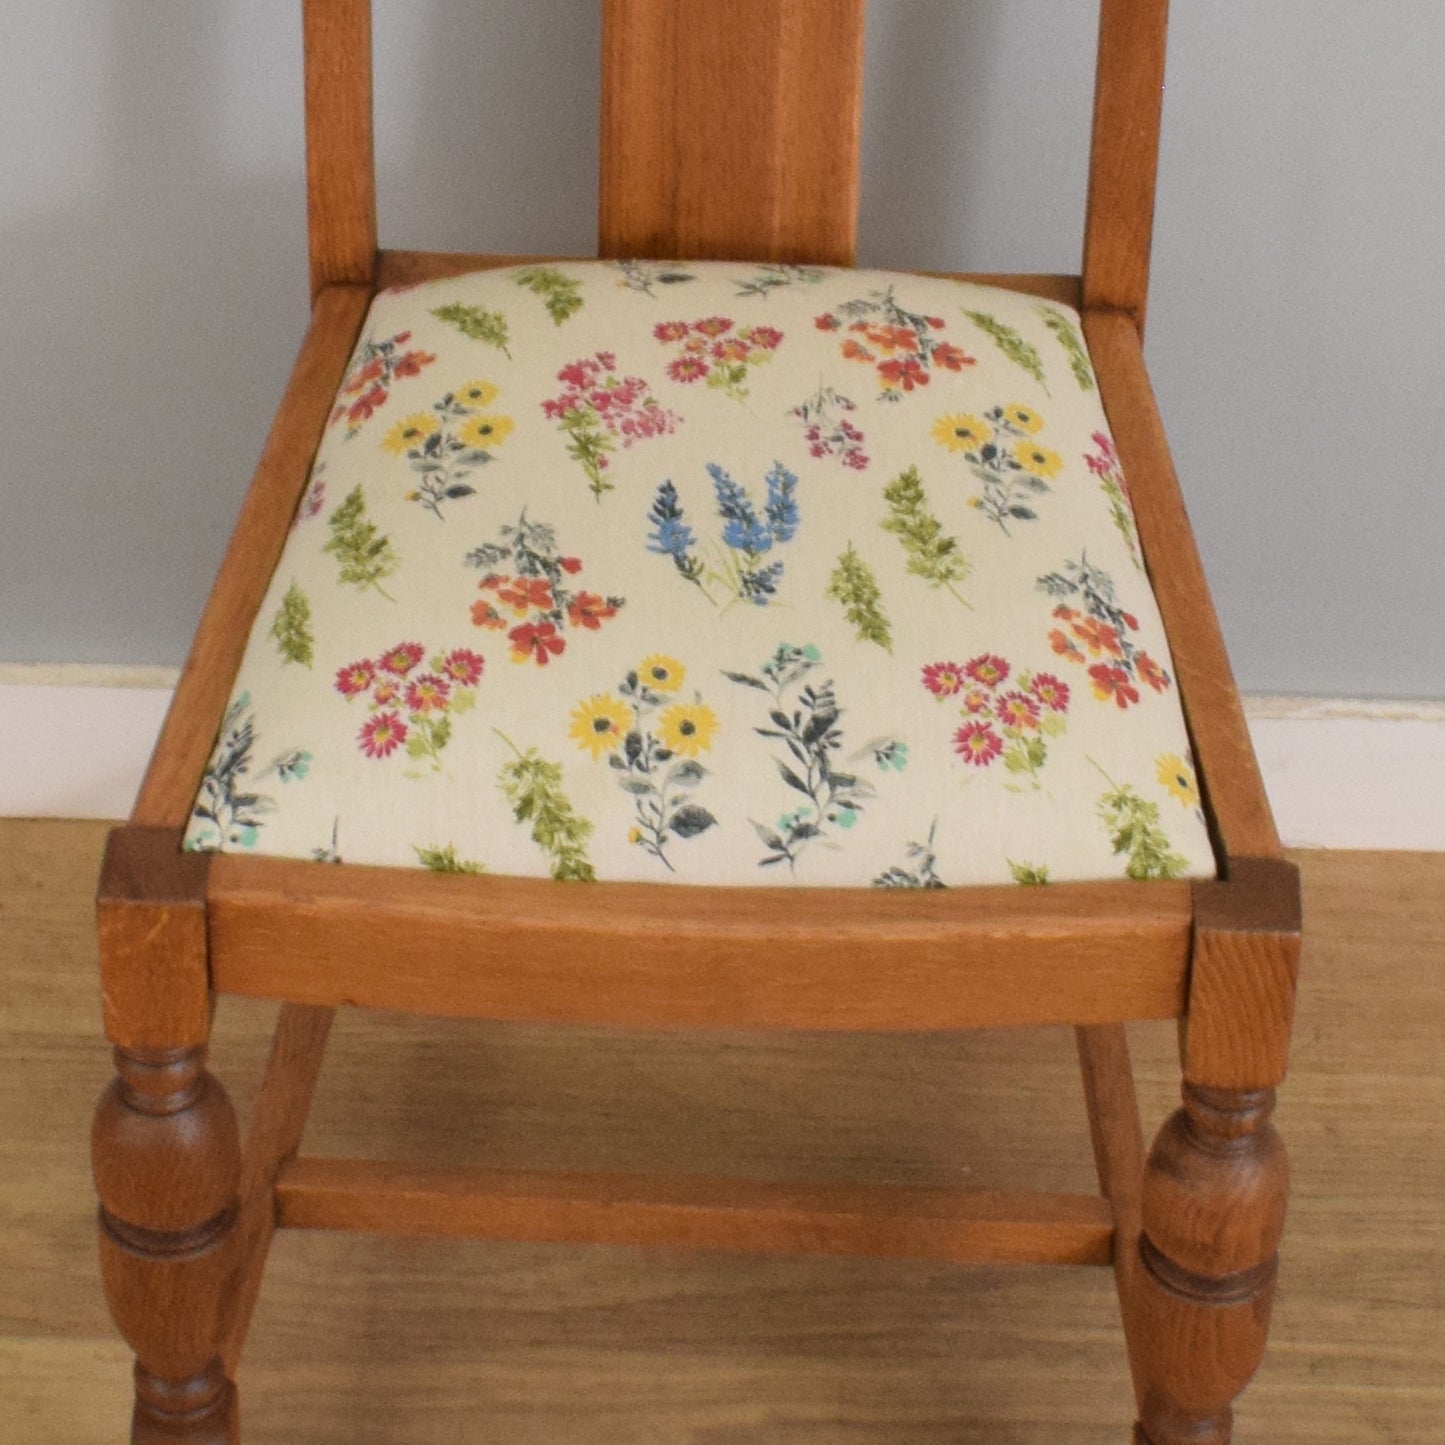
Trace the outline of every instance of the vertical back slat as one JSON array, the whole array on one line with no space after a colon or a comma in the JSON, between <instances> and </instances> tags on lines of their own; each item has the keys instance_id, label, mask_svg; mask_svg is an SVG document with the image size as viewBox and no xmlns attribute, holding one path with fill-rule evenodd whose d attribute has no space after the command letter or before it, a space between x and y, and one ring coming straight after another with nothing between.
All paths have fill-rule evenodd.
<instances>
[{"instance_id":1,"label":"vertical back slat","mask_svg":"<svg viewBox=\"0 0 1445 1445\"><path fill-rule=\"evenodd\" d=\"M727 4L681 0L604 0L599 249L604 257L713 258L851 264L855 246L865 0L728 0Z\"/></svg>"},{"instance_id":2,"label":"vertical back slat","mask_svg":"<svg viewBox=\"0 0 1445 1445\"><path fill-rule=\"evenodd\" d=\"M377 244L372 98L371 0L303 0L310 277L313 298L326 285L370 284L374 274Z\"/></svg>"},{"instance_id":3,"label":"vertical back slat","mask_svg":"<svg viewBox=\"0 0 1445 1445\"><path fill-rule=\"evenodd\" d=\"M1102 0L1083 268L1083 299L1086 307L1122 310L1133 316L1142 332L1147 294L1164 74L1168 0Z\"/></svg>"}]
</instances>

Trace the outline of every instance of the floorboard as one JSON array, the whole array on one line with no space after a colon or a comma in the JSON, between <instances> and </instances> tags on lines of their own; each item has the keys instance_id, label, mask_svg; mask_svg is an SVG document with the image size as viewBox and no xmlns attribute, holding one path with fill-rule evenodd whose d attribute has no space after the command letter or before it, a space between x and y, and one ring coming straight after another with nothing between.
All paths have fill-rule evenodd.
<instances>
[{"instance_id":1,"label":"floorboard","mask_svg":"<svg viewBox=\"0 0 1445 1445\"><path fill-rule=\"evenodd\" d=\"M984 1269L832 1259L791 1260L285 1234L277 1239L240 1376L247 1445L920 1445L1125 1445L1131 1404L1110 1278L1099 1270ZM306 1145L317 1152L537 1167L727 1170L748 1176L1075 1190L1092 1188L1092 1161L1069 1031L900 1039L684 1037L469 1025L352 1014L339 1018ZM1308 934L1293 1068L1278 1111L1296 1175L1271 1354L1239 1411L1238 1445L1440 1445L1445 1419L1445 854L1303 853ZM0 821L0 1420L28 1445L113 1445L124 1437L128 1356L111 1329L96 1282L87 1144L91 1104L110 1073L99 1025L89 902L104 825ZM244 1111L264 1066L273 1008L227 999L219 1010L214 1063ZM1130 1031L1148 1130L1172 1104L1173 1031L1154 1025Z\"/></svg>"}]
</instances>

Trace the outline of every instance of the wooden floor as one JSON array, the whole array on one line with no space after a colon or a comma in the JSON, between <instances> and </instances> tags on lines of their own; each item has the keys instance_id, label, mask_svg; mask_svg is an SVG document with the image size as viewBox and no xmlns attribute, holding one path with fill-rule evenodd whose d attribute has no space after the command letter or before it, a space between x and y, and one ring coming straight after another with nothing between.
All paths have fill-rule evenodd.
<instances>
[{"instance_id":1,"label":"wooden floor","mask_svg":"<svg viewBox=\"0 0 1445 1445\"><path fill-rule=\"evenodd\" d=\"M240 1378L246 1445L945 1445L1126 1445L1132 1404L1107 1272L689 1256L621 1250L412 1242L290 1234L278 1238ZM892 1039L671 1038L354 1017L338 1023L307 1147L412 1158L628 1168L660 1164L762 1176L1093 1188L1071 1038L1062 1032ZM1271 1355L1239 1413L1239 1445L1440 1445L1445 1439L1445 855L1304 854L1308 938L1292 1075L1277 1116L1293 1154L1295 1182ZM96 1282L87 1147L90 1108L110 1069L99 1031L88 901L104 829L94 824L0 822L0 1438L32 1445L119 1445L129 1407L128 1355L110 1327ZM245 1107L263 1058L271 1009L227 999L219 1011L214 1067ZM1149 1128L1172 1103L1172 1031L1149 1026L1134 1035Z\"/></svg>"}]
</instances>

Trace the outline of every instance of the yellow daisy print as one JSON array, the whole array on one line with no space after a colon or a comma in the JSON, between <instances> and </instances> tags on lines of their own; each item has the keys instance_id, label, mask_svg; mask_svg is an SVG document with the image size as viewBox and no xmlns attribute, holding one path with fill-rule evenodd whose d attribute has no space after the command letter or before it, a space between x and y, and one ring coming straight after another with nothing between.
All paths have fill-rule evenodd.
<instances>
[{"instance_id":1,"label":"yellow daisy print","mask_svg":"<svg viewBox=\"0 0 1445 1445\"><path fill-rule=\"evenodd\" d=\"M471 410L476 410L488 406L496 398L498 389L494 384L484 380L473 380L456 389L453 394L453 399L458 406Z\"/></svg>"},{"instance_id":2,"label":"yellow daisy print","mask_svg":"<svg viewBox=\"0 0 1445 1445\"><path fill-rule=\"evenodd\" d=\"M417 413L401 419L386 433L381 443L382 449L394 456L399 456L410 450L421 447L427 438L439 429L436 417L429 413Z\"/></svg>"},{"instance_id":3,"label":"yellow daisy print","mask_svg":"<svg viewBox=\"0 0 1445 1445\"><path fill-rule=\"evenodd\" d=\"M510 417L483 414L470 417L463 425L458 434L461 441L468 447L488 451L504 442L514 429L514 423Z\"/></svg>"},{"instance_id":4,"label":"yellow daisy print","mask_svg":"<svg viewBox=\"0 0 1445 1445\"><path fill-rule=\"evenodd\" d=\"M938 418L933 427L931 434L934 440L951 452L976 450L989 442L994 436L993 428L981 418L970 414L950 414Z\"/></svg>"},{"instance_id":5,"label":"yellow daisy print","mask_svg":"<svg viewBox=\"0 0 1445 1445\"><path fill-rule=\"evenodd\" d=\"M615 751L633 725L635 716L633 710L626 703L610 694L596 694L579 704L573 711L568 735L595 760L609 752Z\"/></svg>"},{"instance_id":6,"label":"yellow daisy print","mask_svg":"<svg viewBox=\"0 0 1445 1445\"><path fill-rule=\"evenodd\" d=\"M719 726L718 719L711 708L699 702L674 704L663 712L659 720L658 735L665 746L683 757L695 757L701 752L710 750L713 737Z\"/></svg>"},{"instance_id":7,"label":"yellow daisy print","mask_svg":"<svg viewBox=\"0 0 1445 1445\"><path fill-rule=\"evenodd\" d=\"M1055 478L1062 466L1062 458L1057 452L1032 442L1021 442L1013 448L1013 457L1026 470L1036 476L1047 479Z\"/></svg>"},{"instance_id":8,"label":"yellow daisy print","mask_svg":"<svg viewBox=\"0 0 1445 1445\"><path fill-rule=\"evenodd\" d=\"M675 693L682 685L685 675L685 668L676 658L660 653L644 657L638 668L639 679L645 686L658 693Z\"/></svg>"},{"instance_id":9,"label":"yellow daisy print","mask_svg":"<svg viewBox=\"0 0 1445 1445\"><path fill-rule=\"evenodd\" d=\"M1200 797L1195 772L1192 766L1178 754L1162 754L1156 760L1156 778L1181 805L1196 808L1200 807Z\"/></svg>"},{"instance_id":10,"label":"yellow daisy print","mask_svg":"<svg viewBox=\"0 0 1445 1445\"><path fill-rule=\"evenodd\" d=\"M1043 427L1043 419L1031 408L1018 404L1011 404L1003 407L1003 415L1006 421L1013 429L1031 436L1037 433Z\"/></svg>"}]
</instances>

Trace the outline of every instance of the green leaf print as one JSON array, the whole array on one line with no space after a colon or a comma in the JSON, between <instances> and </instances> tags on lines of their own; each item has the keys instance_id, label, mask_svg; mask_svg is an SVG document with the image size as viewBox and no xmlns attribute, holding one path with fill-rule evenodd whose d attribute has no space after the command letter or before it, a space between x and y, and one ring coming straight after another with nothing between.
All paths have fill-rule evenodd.
<instances>
[{"instance_id":1,"label":"green leaf print","mask_svg":"<svg viewBox=\"0 0 1445 1445\"><path fill-rule=\"evenodd\" d=\"M1187 864L1187 858L1170 851L1169 841L1161 828L1158 805L1144 799L1129 785L1115 785L1110 779L1111 787L1099 800L1096 811L1109 832L1114 854L1127 856L1126 875L1135 880L1176 879L1182 876Z\"/></svg>"},{"instance_id":2,"label":"green leaf print","mask_svg":"<svg viewBox=\"0 0 1445 1445\"><path fill-rule=\"evenodd\" d=\"M395 601L379 584L398 569L399 559L390 541L367 517L363 489L359 484L348 495L332 514L327 523L332 535L322 550L336 556L340 565L340 582L363 589L373 588L388 600Z\"/></svg>"},{"instance_id":3,"label":"green leaf print","mask_svg":"<svg viewBox=\"0 0 1445 1445\"><path fill-rule=\"evenodd\" d=\"M890 625L881 607L882 596L875 575L850 542L830 577L826 595L844 604L846 618L854 627L859 640L872 642L891 652L892 641Z\"/></svg>"},{"instance_id":4,"label":"green leaf print","mask_svg":"<svg viewBox=\"0 0 1445 1445\"><path fill-rule=\"evenodd\" d=\"M561 766L541 758L534 747L523 754L509 738L497 733L516 756L504 764L499 775L499 786L511 805L517 823L531 823L531 838L551 858L550 875L556 881L595 882L596 873L586 854L585 842L593 830L593 824L577 814L563 791Z\"/></svg>"},{"instance_id":5,"label":"green leaf print","mask_svg":"<svg viewBox=\"0 0 1445 1445\"><path fill-rule=\"evenodd\" d=\"M1088 391L1095 388L1095 378L1086 350L1075 326L1063 312L1051 307L1039 307L1038 311L1048 329L1052 332L1069 358L1071 370L1081 390Z\"/></svg>"},{"instance_id":6,"label":"green leaf print","mask_svg":"<svg viewBox=\"0 0 1445 1445\"><path fill-rule=\"evenodd\" d=\"M453 325L468 337L499 349L510 359L508 326L504 314L480 307L452 303L433 310L431 314L443 321Z\"/></svg>"},{"instance_id":7,"label":"green leaf print","mask_svg":"<svg viewBox=\"0 0 1445 1445\"><path fill-rule=\"evenodd\" d=\"M1016 883L1022 886L1047 886L1050 882L1048 866L1013 861L1007 860L1011 875Z\"/></svg>"},{"instance_id":8,"label":"green leaf print","mask_svg":"<svg viewBox=\"0 0 1445 1445\"><path fill-rule=\"evenodd\" d=\"M971 565L959 551L958 539L944 534L941 524L930 511L917 468L910 466L885 488L883 495L891 514L880 526L898 536L908 557L907 571L925 579L932 587L945 589L966 607L971 607L954 587L970 575Z\"/></svg>"},{"instance_id":9,"label":"green leaf print","mask_svg":"<svg viewBox=\"0 0 1445 1445\"><path fill-rule=\"evenodd\" d=\"M582 282L566 275L554 266L535 266L519 271L515 277L516 283L543 299L547 312L558 327L585 305L580 292Z\"/></svg>"},{"instance_id":10,"label":"green leaf print","mask_svg":"<svg viewBox=\"0 0 1445 1445\"><path fill-rule=\"evenodd\" d=\"M1041 357L1038 352L1018 331L985 312L964 310L965 316L987 334L1006 357L1025 371L1047 389Z\"/></svg>"},{"instance_id":11,"label":"green leaf print","mask_svg":"<svg viewBox=\"0 0 1445 1445\"><path fill-rule=\"evenodd\" d=\"M314 661L314 636L310 628L311 611L309 603L298 584L293 581L287 591L272 623L269 635L275 642L284 662L311 667Z\"/></svg>"},{"instance_id":12,"label":"green leaf print","mask_svg":"<svg viewBox=\"0 0 1445 1445\"><path fill-rule=\"evenodd\" d=\"M429 847L413 846L421 867L430 871L441 873L467 875L480 875L486 871L480 863L459 858L454 843L439 847Z\"/></svg>"}]
</instances>

